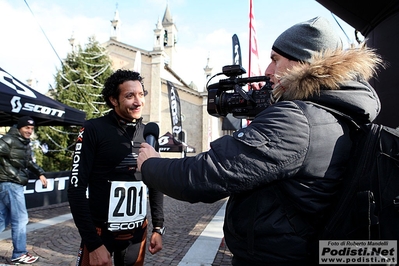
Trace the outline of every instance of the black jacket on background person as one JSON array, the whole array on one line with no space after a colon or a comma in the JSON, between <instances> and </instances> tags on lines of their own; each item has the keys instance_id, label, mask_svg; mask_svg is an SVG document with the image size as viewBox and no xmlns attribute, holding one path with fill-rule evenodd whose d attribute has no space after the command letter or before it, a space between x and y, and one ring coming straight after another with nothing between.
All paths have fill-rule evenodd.
<instances>
[{"instance_id":1,"label":"black jacket on background person","mask_svg":"<svg viewBox=\"0 0 399 266\"><path fill-rule=\"evenodd\" d=\"M30 139L23 138L16 127L11 127L7 134L0 139L0 182L12 182L23 185L27 185L29 178L29 170L38 176L42 175L46 172L32 160L32 151L30 145Z\"/></svg>"},{"instance_id":2,"label":"black jacket on background person","mask_svg":"<svg viewBox=\"0 0 399 266\"><path fill-rule=\"evenodd\" d=\"M365 123L374 120L380 109L380 102L373 88L365 81L358 79L356 73L361 73L363 77L368 78L369 70L370 55L366 49L353 49L344 52L340 50L313 61L310 65L304 64L297 68L290 70L281 80L284 92L278 101L259 113L247 127L234 132L233 136L224 136L212 142L210 150L194 156L181 159L149 158L141 166L143 181L147 184L176 199L191 202L204 202L211 203L229 196L224 223L224 234L227 246L233 254L233 265L303 265L309 258L310 240L316 236L313 228L317 228L317 222L321 220L325 210L330 206L350 156L352 143L347 122L314 104L316 103L331 107L351 116L359 123ZM298 214L309 227L305 232L301 232L287 215L286 205L283 201L290 201L299 212ZM312 70L318 71L322 68L334 68L336 75L316 78Z\"/></svg>"},{"instance_id":3,"label":"black jacket on background person","mask_svg":"<svg viewBox=\"0 0 399 266\"><path fill-rule=\"evenodd\" d=\"M68 190L68 196L72 214L77 227L84 243L90 252L100 247L103 243L101 239L97 234L96 227L105 228L105 224L107 220L111 185L111 181L141 181L141 177L140 173L136 172L136 157L141 143L145 141L143 134L145 125L142 123L141 119L136 121L134 125L127 125L121 121L116 115L113 110L110 113L102 117L86 121L80 132L76 145L81 145L75 148L70 182ZM163 194L153 189L149 188L149 198L151 213L153 227L163 227ZM86 191L88 187L90 191L89 198L86 198ZM133 132L133 139L128 135ZM147 193L145 193L142 197L147 197Z\"/></svg>"}]
</instances>

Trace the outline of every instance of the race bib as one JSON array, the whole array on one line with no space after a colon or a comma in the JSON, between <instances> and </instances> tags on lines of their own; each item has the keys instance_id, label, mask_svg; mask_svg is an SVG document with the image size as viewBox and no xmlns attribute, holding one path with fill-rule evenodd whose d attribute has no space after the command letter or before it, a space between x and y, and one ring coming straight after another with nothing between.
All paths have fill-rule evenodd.
<instances>
[{"instance_id":1,"label":"race bib","mask_svg":"<svg viewBox=\"0 0 399 266\"><path fill-rule=\"evenodd\" d=\"M112 181L110 194L108 216L108 230L113 231L129 230L141 227L145 219L147 211L147 186L141 181L128 182L124 181Z\"/></svg>"}]
</instances>

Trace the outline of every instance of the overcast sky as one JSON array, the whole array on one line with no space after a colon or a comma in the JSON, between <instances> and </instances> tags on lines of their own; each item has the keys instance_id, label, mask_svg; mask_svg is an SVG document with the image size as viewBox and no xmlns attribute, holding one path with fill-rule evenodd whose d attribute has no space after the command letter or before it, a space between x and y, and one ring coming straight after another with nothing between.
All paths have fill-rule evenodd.
<instances>
[{"instance_id":1,"label":"overcast sky","mask_svg":"<svg viewBox=\"0 0 399 266\"><path fill-rule=\"evenodd\" d=\"M177 49L178 56L173 63L174 69L186 83L194 82L199 88L204 86L204 69L209 55L213 74L221 72L222 66L232 64L232 48L231 39L233 34L237 34L240 40L244 68L248 70L249 0L128 0L111 1L107 0L0 0L1 50L0 67L24 83L29 78L36 78L35 89L42 93L47 92L49 86L54 84L54 76L61 65L59 58L64 59L71 48L68 39L73 35L76 41L82 45L86 44L89 37L94 35L100 43L108 41L111 33L111 21L117 8L121 22L120 41L148 51L153 49L154 31L158 19L162 19L167 4L178 30ZM279 34L292 25L319 16L324 16L334 25L345 43L354 42L354 30L336 16L340 26L335 22L331 12L315 1L307 0L281 0L277 1L253 0L259 55L263 72L269 61L270 50L273 42ZM340 25L349 37L349 42Z\"/></svg>"}]
</instances>

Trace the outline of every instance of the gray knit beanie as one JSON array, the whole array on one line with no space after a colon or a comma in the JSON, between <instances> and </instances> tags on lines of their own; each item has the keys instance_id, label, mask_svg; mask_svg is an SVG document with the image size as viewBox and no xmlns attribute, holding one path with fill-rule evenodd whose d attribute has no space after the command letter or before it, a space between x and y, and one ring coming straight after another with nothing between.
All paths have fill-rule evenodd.
<instances>
[{"instance_id":1,"label":"gray knit beanie","mask_svg":"<svg viewBox=\"0 0 399 266\"><path fill-rule=\"evenodd\" d=\"M285 57L291 60L298 61L309 62L313 54L329 49L330 50L335 50L342 47L342 41L338 35L331 26L327 19L321 17L317 17L310 20L296 24L285 31L277 38L273 45L272 50Z\"/></svg>"}]
</instances>

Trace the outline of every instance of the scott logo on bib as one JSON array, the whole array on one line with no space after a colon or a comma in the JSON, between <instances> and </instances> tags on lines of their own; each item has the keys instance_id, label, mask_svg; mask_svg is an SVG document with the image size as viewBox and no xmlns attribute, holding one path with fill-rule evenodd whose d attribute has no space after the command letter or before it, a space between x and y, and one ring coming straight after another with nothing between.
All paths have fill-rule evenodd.
<instances>
[{"instance_id":1,"label":"scott logo on bib","mask_svg":"<svg viewBox=\"0 0 399 266\"><path fill-rule=\"evenodd\" d=\"M129 182L123 181L112 181L111 185L108 215L108 230L112 231L129 230L142 226L146 216L147 210L147 186L141 181L133 181Z\"/></svg>"},{"instance_id":2,"label":"scott logo on bib","mask_svg":"<svg viewBox=\"0 0 399 266\"><path fill-rule=\"evenodd\" d=\"M142 227L144 220L140 221L127 223L109 223L108 226L108 230L113 231L130 230L137 228Z\"/></svg>"}]
</instances>

